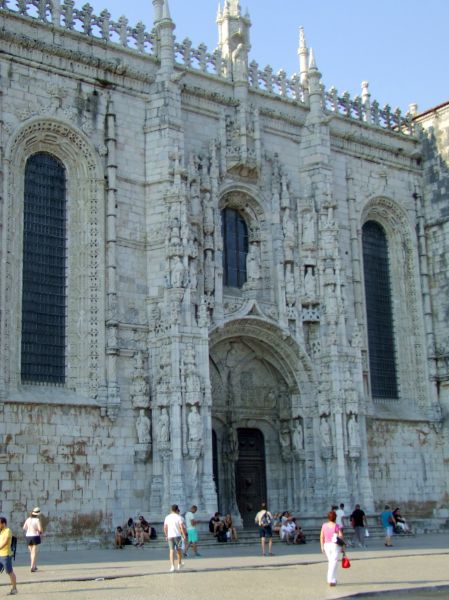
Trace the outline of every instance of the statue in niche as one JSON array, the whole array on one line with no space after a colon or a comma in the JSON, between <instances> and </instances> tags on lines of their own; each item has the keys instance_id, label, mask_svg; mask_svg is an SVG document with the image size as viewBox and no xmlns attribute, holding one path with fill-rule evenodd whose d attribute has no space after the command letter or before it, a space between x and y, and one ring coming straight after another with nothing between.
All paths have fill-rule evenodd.
<instances>
[{"instance_id":1,"label":"statue in niche","mask_svg":"<svg viewBox=\"0 0 449 600\"><path fill-rule=\"evenodd\" d=\"M322 416L320 423L320 432L321 444L323 448L328 448L332 446L331 437L331 430L327 416Z\"/></svg>"},{"instance_id":2,"label":"statue in niche","mask_svg":"<svg viewBox=\"0 0 449 600\"><path fill-rule=\"evenodd\" d=\"M173 221L171 228L170 241L170 245L173 247L177 246L180 244L179 221L176 217Z\"/></svg>"},{"instance_id":3,"label":"statue in niche","mask_svg":"<svg viewBox=\"0 0 449 600\"><path fill-rule=\"evenodd\" d=\"M186 392L199 393L201 389L200 380L197 370L195 357L195 353L194 349L192 345L188 345L185 352L184 364L185 366Z\"/></svg>"},{"instance_id":4,"label":"statue in niche","mask_svg":"<svg viewBox=\"0 0 449 600\"><path fill-rule=\"evenodd\" d=\"M247 273L248 281L256 282L260 279L261 275L260 261L258 249L255 244L251 244L249 250L247 257Z\"/></svg>"},{"instance_id":5,"label":"statue in niche","mask_svg":"<svg viewBox=\"0 0 449 600\"><path fill-rule=\"evenodd\" d=\"M310 211L306 211L308 212L303 213L302 239L302 244L313 244L315 240L315 222L313 213Z\"/></svg>"},{"instance_id":6,"label":"statue in niche","mask_svg":"<svg viewBox=\"0 0 449 600\"><path fill-rule=\"evenodd\" d=\"M285 208L283 215L282 223L285 245L286 260L292 260L293 256L293 250L295 243L295 228L294 223L290 216L290 208Z\"/></svg>"},{"instance_id":7,"label":"statue in niche","mask_svg":"<svg viewBox=\"0 0 449 600\"><path fill-rule=\"evenodd\" d=\"M173 288L182 288L184 284L184 280L185 270L184 266L179 256L175 256L173 259L171 274L171 283Z\"/></svg>"},{"instance_id":8,"label":"statue in niche","mask_svg":"<svg viewBox=\"0 0 449 600\"><path fill-rule=\"evenodd\" d=\"M209 324L209 318L208 305L207 300L205 296L202 296L200 306L199 304L198 313L198 326L201 327L207 327Z\"/></svg>"},{"instance_id":9,"label":"statue in niche","mask_svg":"<svg viewBox=\"0 0 449 600\"><path fill-rule=\"evenodd\" d=\"M295 452L299 452L303 450L304 446L304 439L303 428L301 423L299 419L293 421L293 427L291 435L292 435L292 445Z\"/></svg>"},{"instance_id":10,"label":"statue in niche","mask_svg":"<svg viewBox=\"0 0 449 600\"><path fill-rule=\"evenodd\" d=\"M315 277L313 267L306 267L306 270L304 280L304 287L305 295L310 298L314 297L316 292Z\"/></svg>"},{"instance_id":11,"label":"statue in niche","mask_svg":"<svg viewBox=\"0 0 449 600\"><path fill-rule=\"evenodd\" d=\"M290 432L287 430L280 430L279 434L279 438L281 450L281 454L283 458L287 458L289 457L291 452L290 437Z\"/></svg>"},{"instance_id":12,"label":"statue in niche","mask_svg":"<svg viewBox=\"0 0 449 600\"><path fill-rule=\"evenodd\" d=\"M190 261L189 274L189 287L194 290L198 289L197 288L198 283L197 278L197 268L196 261L195 259Z\"/></svg>"},{"instance_id":13,"label":"statue in niche","mask_svg":"<svg viewBox=\"0 0 449 600\"><path fill-rule=\"evenodd\" d=\"M158 442L164 444L170 442L170 421L168 413L165 407L161 409L161 413L159 417L158 426Z\"/></svg>"},{"instance_id":14,"label":"statue in niche","mask_svg":"<svg viewBox=\"0 0 449 600\"><path fill-rule=\"evenodd\" d=\"M286 268L285 277L285 287L287 303L289 304L293 304L295 299L295 285L293 269L291 264L287 264Z\"/></svg>"},{"instance_id":15,"label":"statue in niche","mask_svg":"<svg viewBox=\"0 0 449 600\"><path fill-rule=\"evenodd\" d=\"M204 211L204 231L207 235L211 236L214 231L214 213L211 200L211 196L209 192L205 192L203 201Z\"/></svg>"},{"instance_id":16,"label":"statue in niche","mask_svg":"<svg viewBox=\"0 0 449 600\"><path fill-rule=\"evenodd\" d=\"M205 281L204 285L205 289L205 292L210 294L213 293L215 286L215 277L214 268L213 255L211 250L206 250L204 270L205 270Z\"/></svg>"},{"instance_id":17,"label":"statue in niche","mask_svg":"<svg viewBox=\"0 0 449 600\"><path fill-rule=\"evenodd\" d=\"M193 405L190 410L187 421L188 425L189 439L190 442L198 442L202 441L202 422L201 415L199 414L197 406Z\"/></svg>"},{"instance_id":18,"label":"statue in niche","mask_svg":"<svg viewBox=\"0 0 449 600\"><path fill-rule=\"evenodd\" d=\"M349 446L354 447L360 447L360 436L358 423L357 418L355 414L351 414L348 419L347 426L349 442Z\"/></svg>"},{"instance_id":19,"label":"statue in niche","mask_svg":"<svg viewBox=\"0 0 449 600\"><path fill-rule=\"evenodd\" d=\"M149 418L145 414L144 409L140 409L140 414L136 421L136 426L138 441L139 444L147 444L151 443L151 423Z\"/></svg>"}]
</instances>

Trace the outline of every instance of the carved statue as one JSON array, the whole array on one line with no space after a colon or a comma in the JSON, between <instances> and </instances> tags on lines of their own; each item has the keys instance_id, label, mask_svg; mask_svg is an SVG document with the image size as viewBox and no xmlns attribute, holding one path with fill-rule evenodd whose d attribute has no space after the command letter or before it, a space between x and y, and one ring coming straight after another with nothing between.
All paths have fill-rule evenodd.
<instances>
[{"instance_id":1,"label":"carved statue","mask_svg":"<svg viewBox=\"0 0 449 600\"><path fill-rule=\"evenodd\" d=\"M197 288L197 266L196 261L195 259L190 261L189 274L189 287L194 290L198 289Z\"/></svg>"},{"instance_id":2,"label":"carved statue","mask_svg":"<svg viewBox=\"0 0 449 600\"><path fill-rule=\"evenodd\" d=\"M303 244L310 244L314 243L315 239L315 227L314 216L311 211L308 211L303 214L302 241Z\"/></svg>"},{"instance_id":3,"label":"carved statue","mask_svg":"<svg viewBox=\"0 0 449 600\"><path fill-rule=\"evenodd\" d=\"M303 450L304 446L304 437L302 423L298 420L294 420L292 432L292 445L295 452L299 452Z\"/></svg>"},{"instance_id":4,"label":"carved statue","mask_svg":"<svg viewBox=\"0 0 449 600\"><path fill-rule=\"evenodd\" d=\"M172 287L177 288L182 288L184 284L185 269L179 256L174 256L173 260L171 272L171 283Z\"/></svg>"},{"instance_id":5,"label":"carved statue","mask_svg":"<svg viewBox=\"0 0 449 600\"><path fill-rule=\"evenodd\" d=\"M285 240L293 245L295 242L295 229L293 221L290 216L290 209L286 208L283 214L283 218L282 223L284 238Z\"/></svg>"},{"instance_id":6,"label":"carved statue","mask_svg":"<svg viewBox=\"0 0 449 600\"><path fill-rule=\"evenodd\" d=\"M320 422L320 430L321 444L323 448L328 448L332 446L331 437L331 429L327 417L323 416Z\"/></svg>"},{"instance_id":7,"label":"carved statue","mask_svg":"<svg viewBox=\"0 0 449 600\"><path fill-rule=\"evenodd\" d=\"M287 303L289 304L293 304L295 299L295 286L294 275L292 267L293 266L288 264L286 268L285 277L285 287Z\"/></svg>"},{"instance_id":8,"label":"carved statue","mask_svg":"<svg viewBox=\"0 0 449 600\"><path fill-rule=\"evenodd\" d=\"M356 447L360 447L360 436L358 423L356 415L352 414L349 418L347 424L348 435L349 441L349 446Z\"/></svg>"},{"instance_id":9,"label":"carved statue","mask_svg":"<svg viewBox=\"0 0 449 600\"><path fill-rule=\"evenodd\" d=\"M196 405L193 405L190 410L188 417L188 423L189 441L194 442L198 442L202 441L202 420Z\"/></svg>"},{"instance_id":10,"label":"carved statue","mask_svg":"<svg viewBox=\"0 0 449 600\"><path fill-rule=\"evenodd\" d=\"M162 408L158 423L158 443L168 443L170 440L170 421L168 413L166 408Z\"/></svg>"},{"instance_id":11,"label":"carved statue","mask_svg":"<svg viewBox=\"0 0 449 600\"><path fill-rule=\"evenodd\" d=\"M310 298L314 297L316 292L314 271L312 267L306 267L306 271L304 279L304 287L305 295Z\"/></svg>"},{"instance_id":12,"label":"carved statue","mask_svg":"<svg viewBox=\"0 0 449 600\"><path fill-rule=\"evenodd\" d=\"M210 294L214 292L215 286L215 281L214 266L213 255L211 250L206 250L204 270L205 270L205 282L204 284L205 292Z\"/></svg>"},{"instance_id":13,"label":"carved statue","mask_svg":"<svg viewBox=\"0 0 449 600\"><path fill-rule=\"evenodd\" d=\"M255 282L259 280L261 276L260 260L259 255L258 248L255 244L251 244L249 250L247 257L247 273L248 281L252 281Z\"/></svg>"},{"instance_id":14,"label":"carved statue","mask_svg":"<svg viewBox=\"0 0 449 600\"><path fill-rule=\"evenodd\" d=\"M234 81L241 81L247 79L247 50L245 45L241 41L232 53L233 73L233 77Z\"/></svg>"},{"instance_id":15,"label":"carved statue","mask_svg":"<svg viewBox=\"0 0 449 600\"><path fill-rule=\"evenodd\" d=\"M210 197L210 192L205 192L203 201L204 211L204 231L207 235L211 236L214 231L214 213Z\"/></svg>"},{"instance_id":16,"label":"carved statue","mask_svg":"<svg viewBox=\"0 0 449 600\"><path fill-rule=\"evenodd\" d=\"M140 409L140 414L136 421L136 426L138 441L139 444L147 444L151 443L151 423L149 418L145 414L144 409Z\"/></svg>"}]
</instances>

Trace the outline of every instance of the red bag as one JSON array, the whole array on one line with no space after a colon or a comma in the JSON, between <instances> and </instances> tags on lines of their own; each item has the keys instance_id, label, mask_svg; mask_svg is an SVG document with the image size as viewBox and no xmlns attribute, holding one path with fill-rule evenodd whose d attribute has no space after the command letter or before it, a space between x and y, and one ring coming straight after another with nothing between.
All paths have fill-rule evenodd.
<instances>
[{"instance_id":1,"label":"red bag","mask_svg":"<svg viewBox=\"0 0 449 600\"><path fill-rule=\"evenodd\" d=\"M347 569L351 566L349 558L345 555L342 559L342 568Z\"/></svg>"}]
</instances>

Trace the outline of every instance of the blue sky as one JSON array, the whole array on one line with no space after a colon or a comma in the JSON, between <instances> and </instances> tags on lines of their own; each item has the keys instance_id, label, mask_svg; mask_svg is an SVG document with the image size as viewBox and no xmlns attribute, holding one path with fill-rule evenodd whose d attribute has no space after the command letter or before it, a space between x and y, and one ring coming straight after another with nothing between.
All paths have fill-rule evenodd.
<instances>
[{"instance_id":1,"label":"blue sky","mask_svg":"<svg viewBox=\"0 0 449 600\"><path fill-rule=\"evenodd\" d=\"M308 45L313 46L318 64L326 87L335 86L339 92L349 91L352 96L360 93L360 82L369 80L372 97L382 104L388 103L405 111L411 102L417 102L421 112L449 99L449 0L377 0L373 2L357 0L241 0L243 11L248 8L252 22L251 38L252 44L251 57L263 67L269 63L276 71L282 68L290 75L298 71L298 26L304 26ZM169 0L172 17L176 25L175 35L179 41L189 36L196 48L203 41L211 51L217 44L217 30L215 22L218 0ZM153 8L151 0L92 0L91 4L97 14L106 7L115 19L124 13L132 25L141 20L151 29L153 21ZM78 8L84 4L84 0L75 0Z\"/></svg>"}]
</instances>

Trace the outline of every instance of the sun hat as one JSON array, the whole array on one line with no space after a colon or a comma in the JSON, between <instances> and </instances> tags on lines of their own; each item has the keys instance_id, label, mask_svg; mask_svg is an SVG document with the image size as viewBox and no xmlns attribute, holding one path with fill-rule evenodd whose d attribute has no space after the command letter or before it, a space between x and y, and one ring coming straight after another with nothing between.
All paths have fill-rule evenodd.
<instances>
[{"instance_id":1,"label":"sun hat","mask_svg":"<svg viewBox=\"0 0 449 600\"><path fill-rule=\"evenodd\" d=\"M32 511L32 515L38 516L39 514L40 516L40 507L35 507Z\"/></svg>"}]
</instances>

